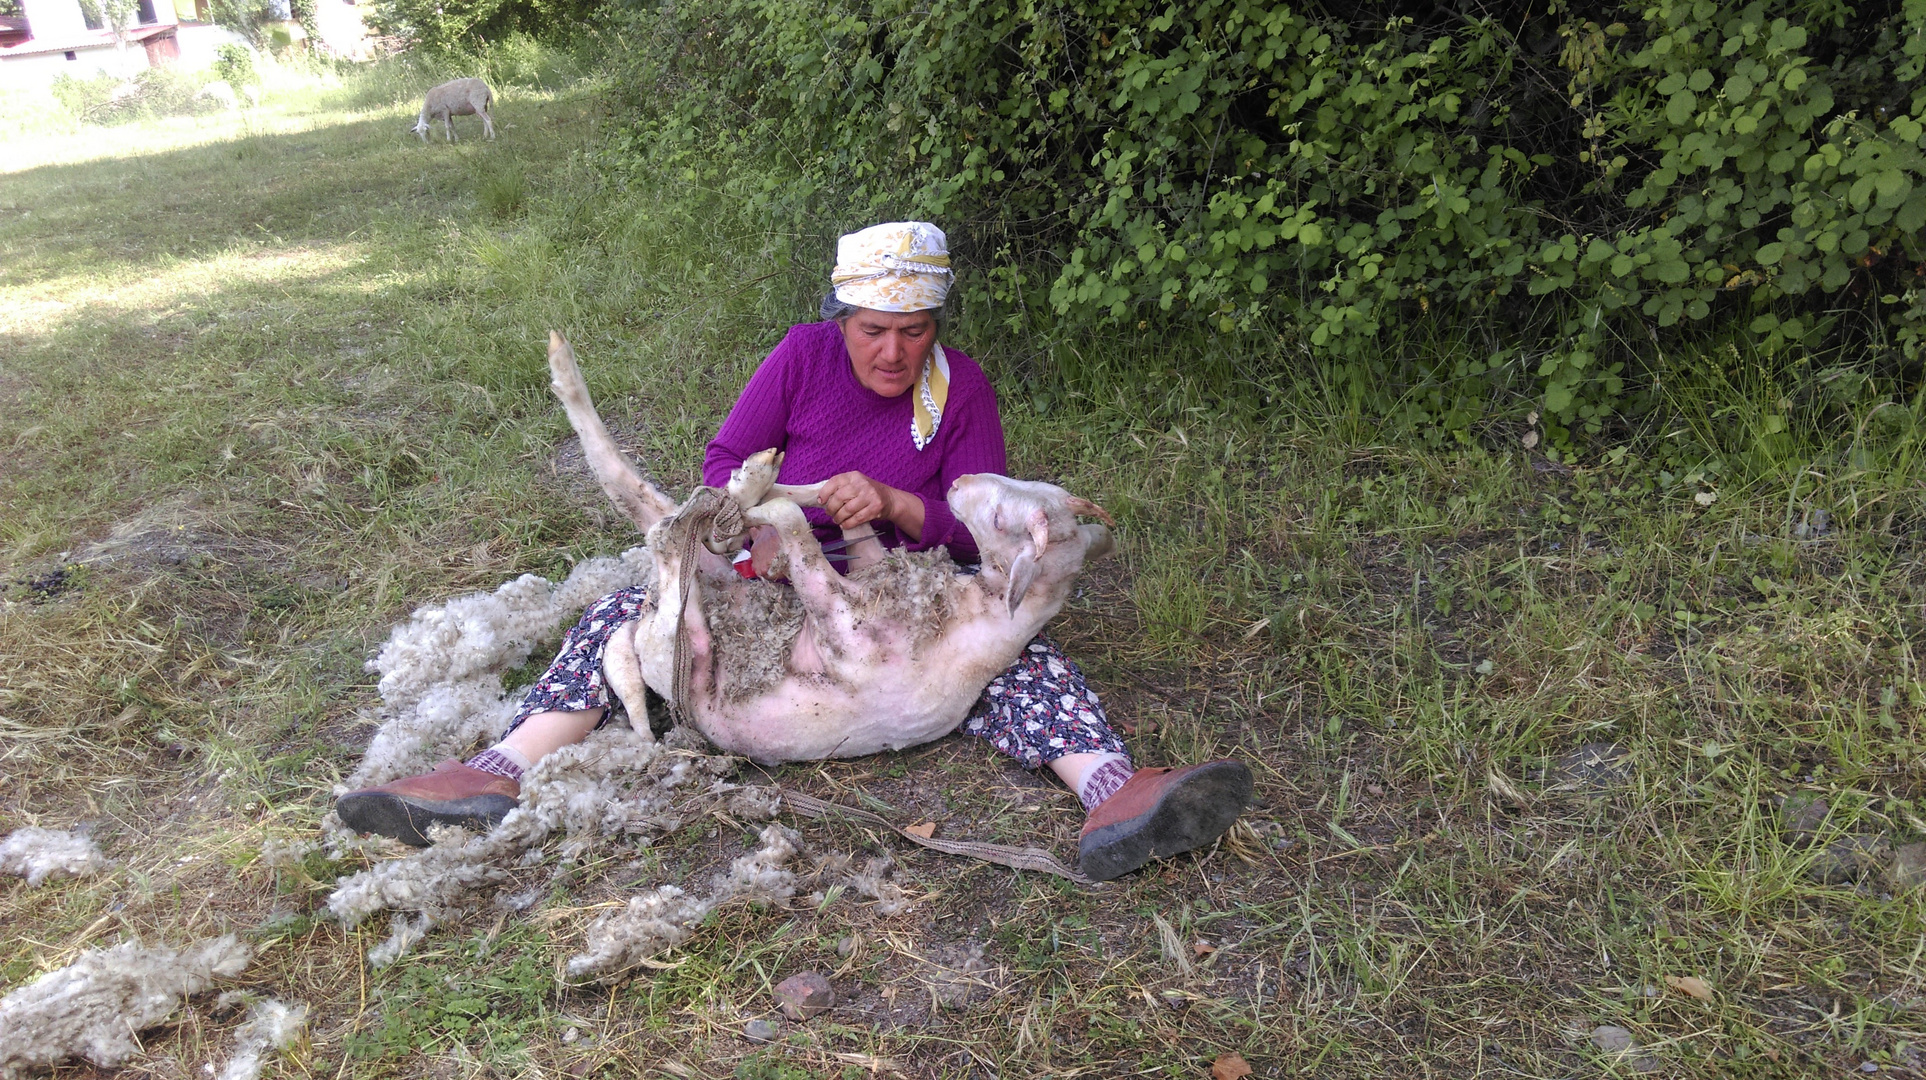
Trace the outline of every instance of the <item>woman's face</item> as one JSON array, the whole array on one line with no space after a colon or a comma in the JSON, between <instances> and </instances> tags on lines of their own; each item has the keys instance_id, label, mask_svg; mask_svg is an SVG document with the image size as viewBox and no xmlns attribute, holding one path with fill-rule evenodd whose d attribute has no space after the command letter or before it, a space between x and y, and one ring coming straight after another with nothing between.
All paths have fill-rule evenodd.
<instances>
[{"instance_id":1,"label":"woman's face","mask_svg":"<svg viewBox=\"0 0 1926 1080\"><path fill-rule=\"evenodd\" d=\"M936 338L936 319L933 311L897 313L862 309L840 322L855 376L860 384L887 399L899 396L916 384Z\"/></svg>"}]
</instances>

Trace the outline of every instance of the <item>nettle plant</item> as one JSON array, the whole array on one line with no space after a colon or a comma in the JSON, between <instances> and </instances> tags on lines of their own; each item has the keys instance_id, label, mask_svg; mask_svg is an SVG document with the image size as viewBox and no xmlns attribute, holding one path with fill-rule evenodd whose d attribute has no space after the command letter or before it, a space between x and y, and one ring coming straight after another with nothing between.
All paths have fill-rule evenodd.
<instances>
[{"instance_id":1,"label":"nettle plant","mask_svg":"<svg viewBox=\"0 0 1926 1080\"><path fill-rule=\"evenodd\" d=\"M1743 339L1746 362L1853 344L1894 371L1916 371L1926 314L1917 231L1926 219L1920 150L1926 107L1926 0L1853 8L1840 3L1664 0L1647 5L1367 4L1343 12L1246 0L1153 3L1140 0L844 0L808 10L776 0L689 0L628 16L645 45L631 80L637 123L613 146L616 160L730 190L757 211L800 227L920 213L944 222L990 298L1054 308L1062 332L1103 324L1297 341L1364 402L1462 432L1498 399L1543 410L1554 438L1598 427L1650 387L1653 361L1679 345L1714 337Z\"/></svg>"}]
</instances>

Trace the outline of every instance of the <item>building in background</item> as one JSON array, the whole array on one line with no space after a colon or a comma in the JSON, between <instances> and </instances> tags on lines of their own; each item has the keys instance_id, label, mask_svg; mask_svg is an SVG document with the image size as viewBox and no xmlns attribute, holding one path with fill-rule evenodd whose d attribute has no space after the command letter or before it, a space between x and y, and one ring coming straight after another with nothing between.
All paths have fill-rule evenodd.
<instances>
[{"instance_id":1,"label":"building in background","mask_svg":"<svg viewBox=\"0 0 1926 1080\"><path fill-rule=\"evenodd\" d=\"M128 79L145 68L177 63L195 69L212 64L218 44L244 42L240 36L212 22L207 0L138 0L134 25L128 28L124 43L97 18L89 17L79 0L0 0L0 87L46 87L64 73L87 79L104 72ZM315 0L315 48L333 55L363 60L371 54L367 35L356 0ZM269 0L282 21L268 25L283 27L289 40L299 42L307 36L290 17L287 0Z\"/></svg>"}]
</instances>

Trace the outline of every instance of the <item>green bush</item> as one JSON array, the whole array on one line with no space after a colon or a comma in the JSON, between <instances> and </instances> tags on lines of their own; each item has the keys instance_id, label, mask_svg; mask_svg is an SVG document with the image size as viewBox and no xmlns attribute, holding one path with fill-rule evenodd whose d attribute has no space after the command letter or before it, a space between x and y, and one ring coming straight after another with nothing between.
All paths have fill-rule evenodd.
<instances>
[{"instance_id":1,"label":"green bush","mask_svg":"<svg viewBox=\"0 0 1926 1080\"><path fill-rule=\"evenodd\" d=\"M197 96L204 79L169 67L143 69L130 80L104 73L85 79L63 74L50 86L54 97L78 120L96 123L123 123L156 116L188 115L226 108L222 102Z\"/></svg>"},{"instance_id":2,"label":"green bush","mask_svg":"<svg viewBox=\"0 0 1926 1080\"><path fill-rule=\"evenodd\" d=\"M635 47L626 105L634 118L609 151L618 172L684 179L740 198L782 232L916 214L946 223L983 299L1056 312L1066 337L1101 327L1182 329L1313 361L1353 400L1461 433L1512 389L1537 399L1557 440L1648 404L1666 357L1737 337L1749 363L1806 363L1816 351L1846 356L1883 391L1917 380L1926 308L1918 230L1925 222L1926 0L1853 9L1829 0L1565 5L1359 5L1340 14L1250 0L1032 0L838 0L810 7L771 0L679 0L621 15Z\"/></svg>"},{"instance_id":3,"label":"green bush","mask_svg":"<svg viewBox=\"0 0 1926 1080\"><path fill-rule=\"evenodd\" d=\"M372 0L365 15L372 30L430 50L468 49L518 33L565 36L578 31L602 7L601 0Z\"/></svg>"},{"instance_id":4,"label":"green bush","mask_svg":"<svg viewBox=\"0 0 1926 1080\"><path fill-rule=\"evenodd\" d=\"M268 27L276 18L273 9L266 0L209 0L209 10L212 20L220 26L237 34L257 48L267 48L271 43Z\"/></svg>"},{"instance_id":5,"label":"green bush","mask_svg":"<svg viewBox=\"0 0 1926 1080\"><path fill-rule=\"evenodd\" d=\"M260 82L259 74L254 64L252 51L240 45L225 42L217 47L213 70L217 77L228 84L239 98L246 93L247 88Z\"/></svg>"},{"instance_id":6,"label":"green bush","mask_svg":"<svg viewBox=\"0 0 1926 1080\"><path fill-rule=\"evenodd\" d=\"M475 50L482 67L482 75L495 87L514 86L536 89L557 89L582 77L584 67L575 50L555 46L517 31L501 39L484 43Z\"/></svg>"}]
</instances>

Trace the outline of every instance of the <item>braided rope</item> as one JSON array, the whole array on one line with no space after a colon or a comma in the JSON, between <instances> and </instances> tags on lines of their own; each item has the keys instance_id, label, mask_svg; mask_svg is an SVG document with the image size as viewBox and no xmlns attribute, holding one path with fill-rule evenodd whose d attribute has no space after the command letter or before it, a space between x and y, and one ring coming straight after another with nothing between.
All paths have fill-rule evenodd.
<instances>
[{"instance_id":1,"label":"braided rope","mask_svg":"<svg viewBox=\"0 0 1926 1080\"><path fill-rule=\"evenodd\" d=\"M814 819L841 816L890 831L922 847L1014 868L1053 874L1079 885L1090 887L1098 884L1078 871L1065 866L1048 852L1041 849L970 841L943 840L912 833L871 812L781 789L782 804L799 815Z\"/></svg>"},{"instance_id":2,"label":"braided rope","mask_svg":"<svg viewBox=\"0 0 1926 1080\"><path fill-rule=\"evenodd\" d=\"M741 535L747 528L743 506L721 489L704 486L697 489L678 511L671 524L671 540L680 559L679 607L676 611L673 684L670 705L677 718L687 717L689 689L693 666L684 614L693 589L697 588L698 550L705 529L710 540L720 543Z\"/></svg>"}]
</instances>

